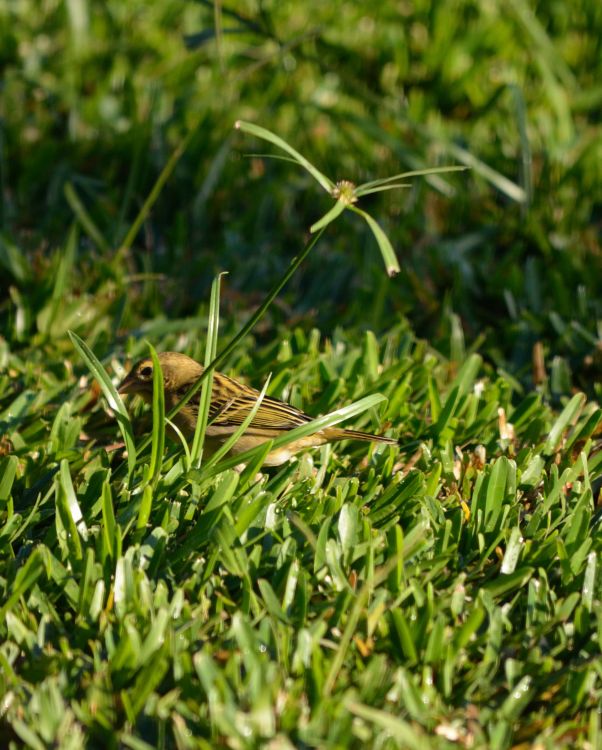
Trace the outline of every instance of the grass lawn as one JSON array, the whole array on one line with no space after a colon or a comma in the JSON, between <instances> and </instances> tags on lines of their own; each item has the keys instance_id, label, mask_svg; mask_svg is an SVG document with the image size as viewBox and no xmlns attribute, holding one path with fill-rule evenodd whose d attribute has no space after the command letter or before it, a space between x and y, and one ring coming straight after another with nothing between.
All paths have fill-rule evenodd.
<instances>
[{"instance_id":1,"label":"grass lawn","mask_svg":"<svg viewBox=\"0 0 602 750\"><path fill-rule=\"evenodd\" d=\"M0 747L179 749L400 748L602 748L602 583L600 490L602 485L602 199L602 9L590 0L563 3L469 0L303 3L117 2L0 1ZM137 357L178 350L252 385L331 423L395 437L400 447L348 442L327 445L259 474L265 450L254 451L241 472L228 457L202 457L203 422L194 445L166 439L162 391L156 386L154 410L117 396L115 388Z\"/></svg>"}]
</instances>

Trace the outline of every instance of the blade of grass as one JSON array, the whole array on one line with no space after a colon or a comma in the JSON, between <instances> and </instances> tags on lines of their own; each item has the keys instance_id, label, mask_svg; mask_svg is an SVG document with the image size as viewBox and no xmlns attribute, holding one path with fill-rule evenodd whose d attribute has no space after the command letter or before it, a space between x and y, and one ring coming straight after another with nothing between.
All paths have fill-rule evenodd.
<instances>
[{"instance_id":1,"label":"blade of grass","mask_svg":"<svg viewBox=\"0 0 602 750\"><path fill-rule=\"evenodd\" d=\"M158 198L165 184L169 178L180 158L186 150L197 130L199 122L197 122L175 149L159 175L152 189L122 242L118 252L120 254L131 247L141 226L146 219L152 207Z\"/></svg>"},{"instance_id":2,"label":"blade of grass","mask_svg":"<svg viewBox=\"0 0 602 750\"><path fill-rule=\"evenodd\" d=\"M212 394L213 372L211 369L207 378L203 384L200 396L198 416L190 455L193 466L200 466L202 459L202 449L204 442ZM206 369L216 357L219 325L220 286L222 274L218 274L212 282L209 311L207 336L204 363Z\"/></svg>"},{"instance_id":3,"label":"blade of grass","mask_svg":"<svg viewBox=\"0 0 602 750\"><path fill-rule=\"evenodd\" d=\"M466 171L470 167L459 165L451 165L451 166L427 168L408 171L396 174L386 178L375 180L360 184L354 191L358 197L373 188L380 187L400 180L404 180L411 177L422 176L445 173L449 172Z\"/></svg>"},{"instance_id":4,"label":"blade of grass","mask_svg":"<svg viewBox=\"0 0 602 750\"><path fill-rule=\"evenodd\" d=\"M313 233L324 228L333 221L348 207L348 202L337 200L329 211L310 227L310 232Z\"/></svg>"},{"instance_id":5,"label":"blade of grass","mask_svg":"<svg viewBox=\"0 0 602 750\"><path fill-rule=\"evenodd\" d=\"M150 352L153 364L153 400L152 417L153 421L152 430L151 457L149 471L150 482L154 484L158 478L161 471L165 440L165 402L163 376L161 365L155 349L149 342L147 342Z\"/></svg>"},{"instance_id":6,"label":"blade of grass","mask_svg":"<svg viewBox=\"0 0 602 750\"><path fill-rule=\"evenodd\" d=\"M448 142L443 145L454 157L472 169L499 190L513 200L519 203L524 203L526 200L526 195L524 189L479 159L472 153L456 144Z\"/></svg>"},{"instance_id":7,"label":"blade of grass","mask_svg":"<svg viewBox=\"0 0 602 750\"><path fill-rule=\"evenodd\" d=\"M127 449L128 476L131 477L135 467L137 455L131 422L125 406L104 367L84 341L72 331L68 331L69 337L91 373L98 382L110 408L114 411Z\"/></svg>"},{"instance_id":8,"label":"blade of grass","mask_svg":"<svg viewBox=\"0 0 602 750\"><path fill-rule=\"evenodd\" d=\"M188 445L188 442L183 434L176 424L171 420L166 417L165 421L176 434L182 445L186 458L186 465L187 469L191 469L191 456L190 449Z\"/></svg>"},{"instance_id":9,"label":"blade of grass","mask_svg":"<svg viewBox=\"0 0 602 750\"><path fill-rule=\"evenodd\" d=\"M391 190L410 188L413 186L407 183L393 183L391 184L383 185L378 187L370 188L366 190L362 190L358 193L356 189L355 194L358 198L369 194Z\"/></svg>"},{"instance_id":10,"label":"blade of grass","mask_svg":"<svg viewBox=\"0 0 602 750\"><path fill-rule=\"evenodd\" d=\"M0 608L0 620L4 621L6 613L10 611L21 596L25 594L36 582L45 569L44 559L41 552L42 545L33 551L23 566L19 568L14 580L10 588L10 594Z\"/></svg>"},{"instance_id":11,"label":"blade of grass","mask_svg":"<svg viewBox=\"0 0 602 750\"><path fill-rule=\"evenodd\" d=\"M391 277L400 272L400 267L393 248L387 236L375 220L367 213L355 206L351 205L348 208L364 218L373 233L378 244L386 267L387 274Z\"/></svg>"},{"instance_id":12,"label":"blade of grass","mask_svg":"<svg viewBox=\"0 0 602 750\"><path fill-rule=\"evenodd\" d=\"M75 224L71 228L63 250L60 255L60 259L55 276L55 280L50 303L50 311L44 326L44 332L46 336L50 336L53 324L63 304L68 285L69 277L75 262L79 233Z\"/></svg>"},{"instance_id":13,"label":"blade of grass","mask_svg":"<svg viewBox=\"0 0 602 750\"><path fill-rule=\"evenodd\" d=\"M321 172L303 156L285 141L270 131L264 128L242 120L238 120L235 124L235 128L272 143L291 155L299 165L305 168L328 193L332 193L335 187L334 183L325 175Z\"/></svg>"},{"instance_id":14,"label":"blade of grass","mask_svg":"<svg viewBox=\"0 0 602 750\"><path fill-rule=\"evenodd\" d=\"M64 189L64 194L71 208L81 225L88 235L101 251L109 253L111 247L100 230L96 225L92 218L87 211L71 182L66 182Z\"/></svg>"}]
</instances>

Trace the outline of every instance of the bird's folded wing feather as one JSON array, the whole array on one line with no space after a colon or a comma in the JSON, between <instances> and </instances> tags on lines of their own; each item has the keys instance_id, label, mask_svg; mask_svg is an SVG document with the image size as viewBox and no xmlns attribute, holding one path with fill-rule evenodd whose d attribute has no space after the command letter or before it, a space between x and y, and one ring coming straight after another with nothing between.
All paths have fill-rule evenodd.
<instances>
[{"instance_id":1,"label":"bird's folded wing feather","mask_svg":"<svg viewBox=\"0 0 602 750\"><path fill-rule=\"evenodd\" d=\"M242 423L255 405L260 395L256 390L232 381L221 373L214 380L209 417L210 424L217 426L234 426ZM263 427L278 430L289 430L308 422L312 419L299 410L278 400L265 396L251 424L256 427Z\"/></svg>"}]
</instances>

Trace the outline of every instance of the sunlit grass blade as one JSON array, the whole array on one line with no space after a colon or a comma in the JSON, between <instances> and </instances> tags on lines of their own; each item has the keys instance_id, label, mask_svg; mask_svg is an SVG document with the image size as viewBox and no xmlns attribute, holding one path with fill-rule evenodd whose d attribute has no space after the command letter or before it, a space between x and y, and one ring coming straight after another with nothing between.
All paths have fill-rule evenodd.
<instances>
[{"instance_id":1,"label":"sunlit grass blade","mask_svg":"<svg viewBox=\"0 0 602 750\"><path fill-rule=\"evenodd\" d=\"M410 723L384 709L378 709L348 698L345 702L345 707L352 715L356 716L368 725L374 724L384 731L388 737L398 744L395 746L406 748L406 750L421 750L432 746L424 733L416 723Z\"/></svg>"},{"instance_id":2,"label":"sunlit grass blade","mask_svg":"<svg viewBox=\"0 0 602 750\"><path fill-rule=\"evenodd\" d=\"M291 164L298 165L299 164L298 160L292 157L280 155L280 154L256 152L250 152L243 155L247 158L257 158L262 159L266 158L277 161L283 161Z\"/></svg>"},{"instance_id":3,"label":"sunlit grass blade","mask_svg":"<svg viewBox=\"0 0 602 750\"><path fill-rule=\"evenodd\" d=\"M73 524L85 542L88 538L88 530L73 484L69 467L69 463L66 459L62 459L60 465L59 478L60 484L64 494L70 518L73 520Z\"/></svg>"},{"instance_id":4,"label":"sunlit grass blade","mask_svg":"<svg viewBox=\"0 0 602 750\"><path fill-rule=\"evenodd\" d=\"M285 141L281 138L270 131L264 128L242 120L238 120L235 124L235 128L272 143L288 153L296 160L299 165L306 169L327 192L332 193L335 186L333 182L325 175L321 172L303 156Z\"/></svg>"},{"instance_id":5,"label":"sunlit grass blade","mask_svg":"<svg viewBox=\"0 0 602 750\"><path fill-rule=\"evenodd\" d=\"M209 369L209 374L203 384L200 396L198 416L190 455L190 459L193 466L199 464L202 457L202 449L204 442L212 394L213 376L213 370ZM216 356L219 327L220 284L222 274L220 274L214 278L211 289L204 365L208 369Z\"/></svg>"},{"instance_id":6,"label":"sunlit grass blade","mask_svg":"<svg viewBox=\"0 0 602 750\"><path fill-rule=\"evenodd\" d=\"M107 554L115 561L118 553L117 546L117 535L119 531L115 517L111 487L109 481L104 481L102 488L102 493L101 497L102 503L102 536Z\"/></svg>"},{"instance_id":7,"label":"sunlit grass blade","mask_svg":"<svg viewBox=\"0 0 602 750\"><path fill-rule=\"evenodd\" d=\"M153 363L153 375L152 430L151 457L149 471L150 483L154 483L160 474L162 463L165 441L165 402L163 376L161 365L155 349L151 344L147 342Z\"/></svg>"},{"instance_id":8,"label":"sunlit grass blade","mask_svg":"<svg viewBox=\"0 0 602 750\"><path fill-rule=\"evenodd\" d=\"M79 336L72 331L69 331L69 337L91 373L96 379L100 386L109 406L114 412L127 449L127 456L128 472L131 477L135 467L137 454L131 422L125 406L121 398L117 392L108 374L93 352Z\"/></svg>"},{"instance_id":9,"label":"sunlit grass blade","mask_svg":"<svg viewBox=\"0 0 602 750\"><path fill-rule=\"evenodd\" d=\"M366 221L374 235L384 260L387 273L390 277L395 275L400 272L400 267L393 248L388 238L385 233L374 219L367 213L353 205L348 208L362 217Z\"/></svg>"}]
</instances>

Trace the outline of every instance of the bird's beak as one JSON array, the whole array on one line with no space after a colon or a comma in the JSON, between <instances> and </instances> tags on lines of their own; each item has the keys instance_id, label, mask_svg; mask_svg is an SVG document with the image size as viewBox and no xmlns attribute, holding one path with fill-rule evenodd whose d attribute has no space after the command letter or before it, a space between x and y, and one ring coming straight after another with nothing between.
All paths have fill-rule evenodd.
<instances>
[{"instance_id":1,"label":"bird's beak","mask_svg":"<svg viewBox=\"0 0 602 750\"><path fill-rule=\"evenodd\" d=\"M120 385L117 391L120 395L130 394L137 392L137 382L135 376L134 378L130 372L124 379Z\"/></svg>"}]
</instances>

